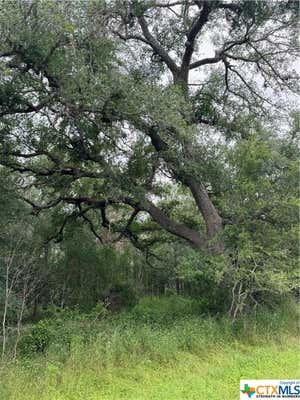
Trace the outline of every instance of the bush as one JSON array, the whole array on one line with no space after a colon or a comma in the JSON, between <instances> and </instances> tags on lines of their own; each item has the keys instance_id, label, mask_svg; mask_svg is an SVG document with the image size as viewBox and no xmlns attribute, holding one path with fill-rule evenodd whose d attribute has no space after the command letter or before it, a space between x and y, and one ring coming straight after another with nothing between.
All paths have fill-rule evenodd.
<instances>
[{"instance_id":1,"label":"bush","mask_svg":"<svg viewBox=\"0 0 300 400\"><path fill-rule=\"evenodd\" d=\"M172 295L167 297L145 297L141 299L131 312L131 314L135 320L146 322L155 323L167 323L171 322L175 319L181 318L185 316L192 315L199 315L199 307L198 303L194 300L180 296L176 296Z\"/></svg>"},{"instance_id":2,"label":"bush","mask_svg":"<svg viewBox=\"0 0 300 400\"><path fill-rule=\"evenodd\" d=\"M50 344L52 338L54 334L53 326L51 324L48 320L43 320L35 324L28 335L23 336L20 341L18 347L21 355L29 355L33 353L44 352Z\"/></svg>"},{"instance_id":3,"label":"bush","mask_svg":"<svg viewBox=\"0 0 300 400\"><path fill-rule=\"evenodd\" d=\"M97 335L99 326L98 323L108 315L108 311L100 301L89 313L83 313L78 309L74 309L50 307L46 310L44 314L48 318L41 320L31 328L29 334L23 336L20 341L18 347L20 355L27 356L31 354L42 353L49 350L56 352L63 356L69 353L72 340L79 335L83 342L87 342Z\"/></svg>"}]
</instances>

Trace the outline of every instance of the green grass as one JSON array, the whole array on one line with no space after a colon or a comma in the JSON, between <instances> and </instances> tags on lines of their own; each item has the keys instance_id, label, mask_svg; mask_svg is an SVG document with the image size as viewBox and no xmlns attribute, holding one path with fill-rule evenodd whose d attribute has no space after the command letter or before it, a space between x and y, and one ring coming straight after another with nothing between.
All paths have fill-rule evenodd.
<instances>
[{"instance_id":1,"label":"green grass","mask_svg":"<svg viewBox=\"0 0 300 400\"><path fill-rule=\"evenodd\" d=\"M298 315L294 310L282 309L277 312L265 313L238 321L234 324L225 319L201 318L192 316L166 323L155 324L134 319L127 315L89 324L85 321L64 321L63 326L57 329L57 336L45 354L25 359L20 357L16 362L7 362L0 367L0 399L11 400L167 400L233 400L239 398L239 379L288 379L300 378L300 363L298 333ZM71 325L72 336L71 347L58 340L68 329ZM90 329L90 336L85 335Z\"/></svg>"}]
</instances>

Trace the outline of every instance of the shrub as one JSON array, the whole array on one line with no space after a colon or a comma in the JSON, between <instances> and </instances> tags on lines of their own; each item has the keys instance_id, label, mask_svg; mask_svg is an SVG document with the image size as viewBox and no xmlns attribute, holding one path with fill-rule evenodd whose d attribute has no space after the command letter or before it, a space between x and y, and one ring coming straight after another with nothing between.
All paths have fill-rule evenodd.
<instances>
[{"instance_id":1,"label":"shrub","mask_svg":"<svg viewBox=\"0 0 300 400\"><path fill-rule=\"evenodd\" d=\"M22 355L28 355L39 352L44 352L50 344L52 338L54 334L53 326L51 324L48 320L42 320L34 325L29 334L22 337L19 343L19 350Z\"/></svg>"},{"instance_id":2,"label":"shrub","mask_svg":"<svg viewBox=\"0 0 300 400\"><path fill-rule=\"evenodd\" d=\"M142 298L139 302L133 309L131 313L134 319L145 322L156 323L167 323L171 322L175 319L181 318L185 316L191 315L195 315L199 314L199 308L198 303L194 300L180 296L176 296L172 296L164 297L146 297Z\"/></svg>"}]
</instances>

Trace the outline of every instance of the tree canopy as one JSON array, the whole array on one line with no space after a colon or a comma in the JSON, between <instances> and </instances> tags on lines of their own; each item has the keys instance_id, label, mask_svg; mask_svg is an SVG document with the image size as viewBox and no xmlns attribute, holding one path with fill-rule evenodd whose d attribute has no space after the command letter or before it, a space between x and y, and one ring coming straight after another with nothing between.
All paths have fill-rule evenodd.
<instances>
[{"instance_id":1,"label":"tree canopy","mask_svg":"<svg viewBox=\"0 0 300 400\"><path fill-rule=\"evenodd\" d=\"M136 247L144 250L153 227L148 217L161 229L205 252L223 254L227 246L225 227L239 229L245 213L253 219L278 224L279 218L274 211L283 196L292 208L295 187L286 187L286 176L295 172L295 130L288 128L298 85L295 66L298 49L297 33L298 7L295 1L202 0L160 1L98 1L75 1L14 1L1 4L0 87L0 161L3 166L20 174L20 196L31 205L35 215L51 208L60 224L52 238L61 238L67 223L81 217L101 243L105 241L105 230L112 232L114 241L126 236ZM281 141L282 135L289 144L284 147Z\"/></svg>"}]
</instances>

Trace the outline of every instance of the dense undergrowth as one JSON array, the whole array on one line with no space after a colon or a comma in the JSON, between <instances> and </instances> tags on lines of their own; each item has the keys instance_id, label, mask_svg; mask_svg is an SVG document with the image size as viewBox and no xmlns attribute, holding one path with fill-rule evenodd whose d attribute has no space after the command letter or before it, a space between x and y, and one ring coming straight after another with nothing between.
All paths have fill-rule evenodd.
<instances>
[{"instance_id":1,"label":"dense undergrowth","mask_svg":"<svg viewBox=\"0 0 300 400\"><path fill-rule=\"evenodd\" d=\"M3 360L0 370L0 398L11 400L58 399L62 400L73 399L175 399L238 399L238 381L242 378L296 378L299 374L299 312L297 304L289 302L272 310L262 310L232 322L225 316L213 317L199 315L195 302L187 299L172 297L168 298L144 299L130 311L109 316L100 306L88 314L68 310L60 311L56 310L48 311L47 317L35 324L26 328L20 341L17 359L13 361L8 358Z\"/></svg>"}]
</instances>

